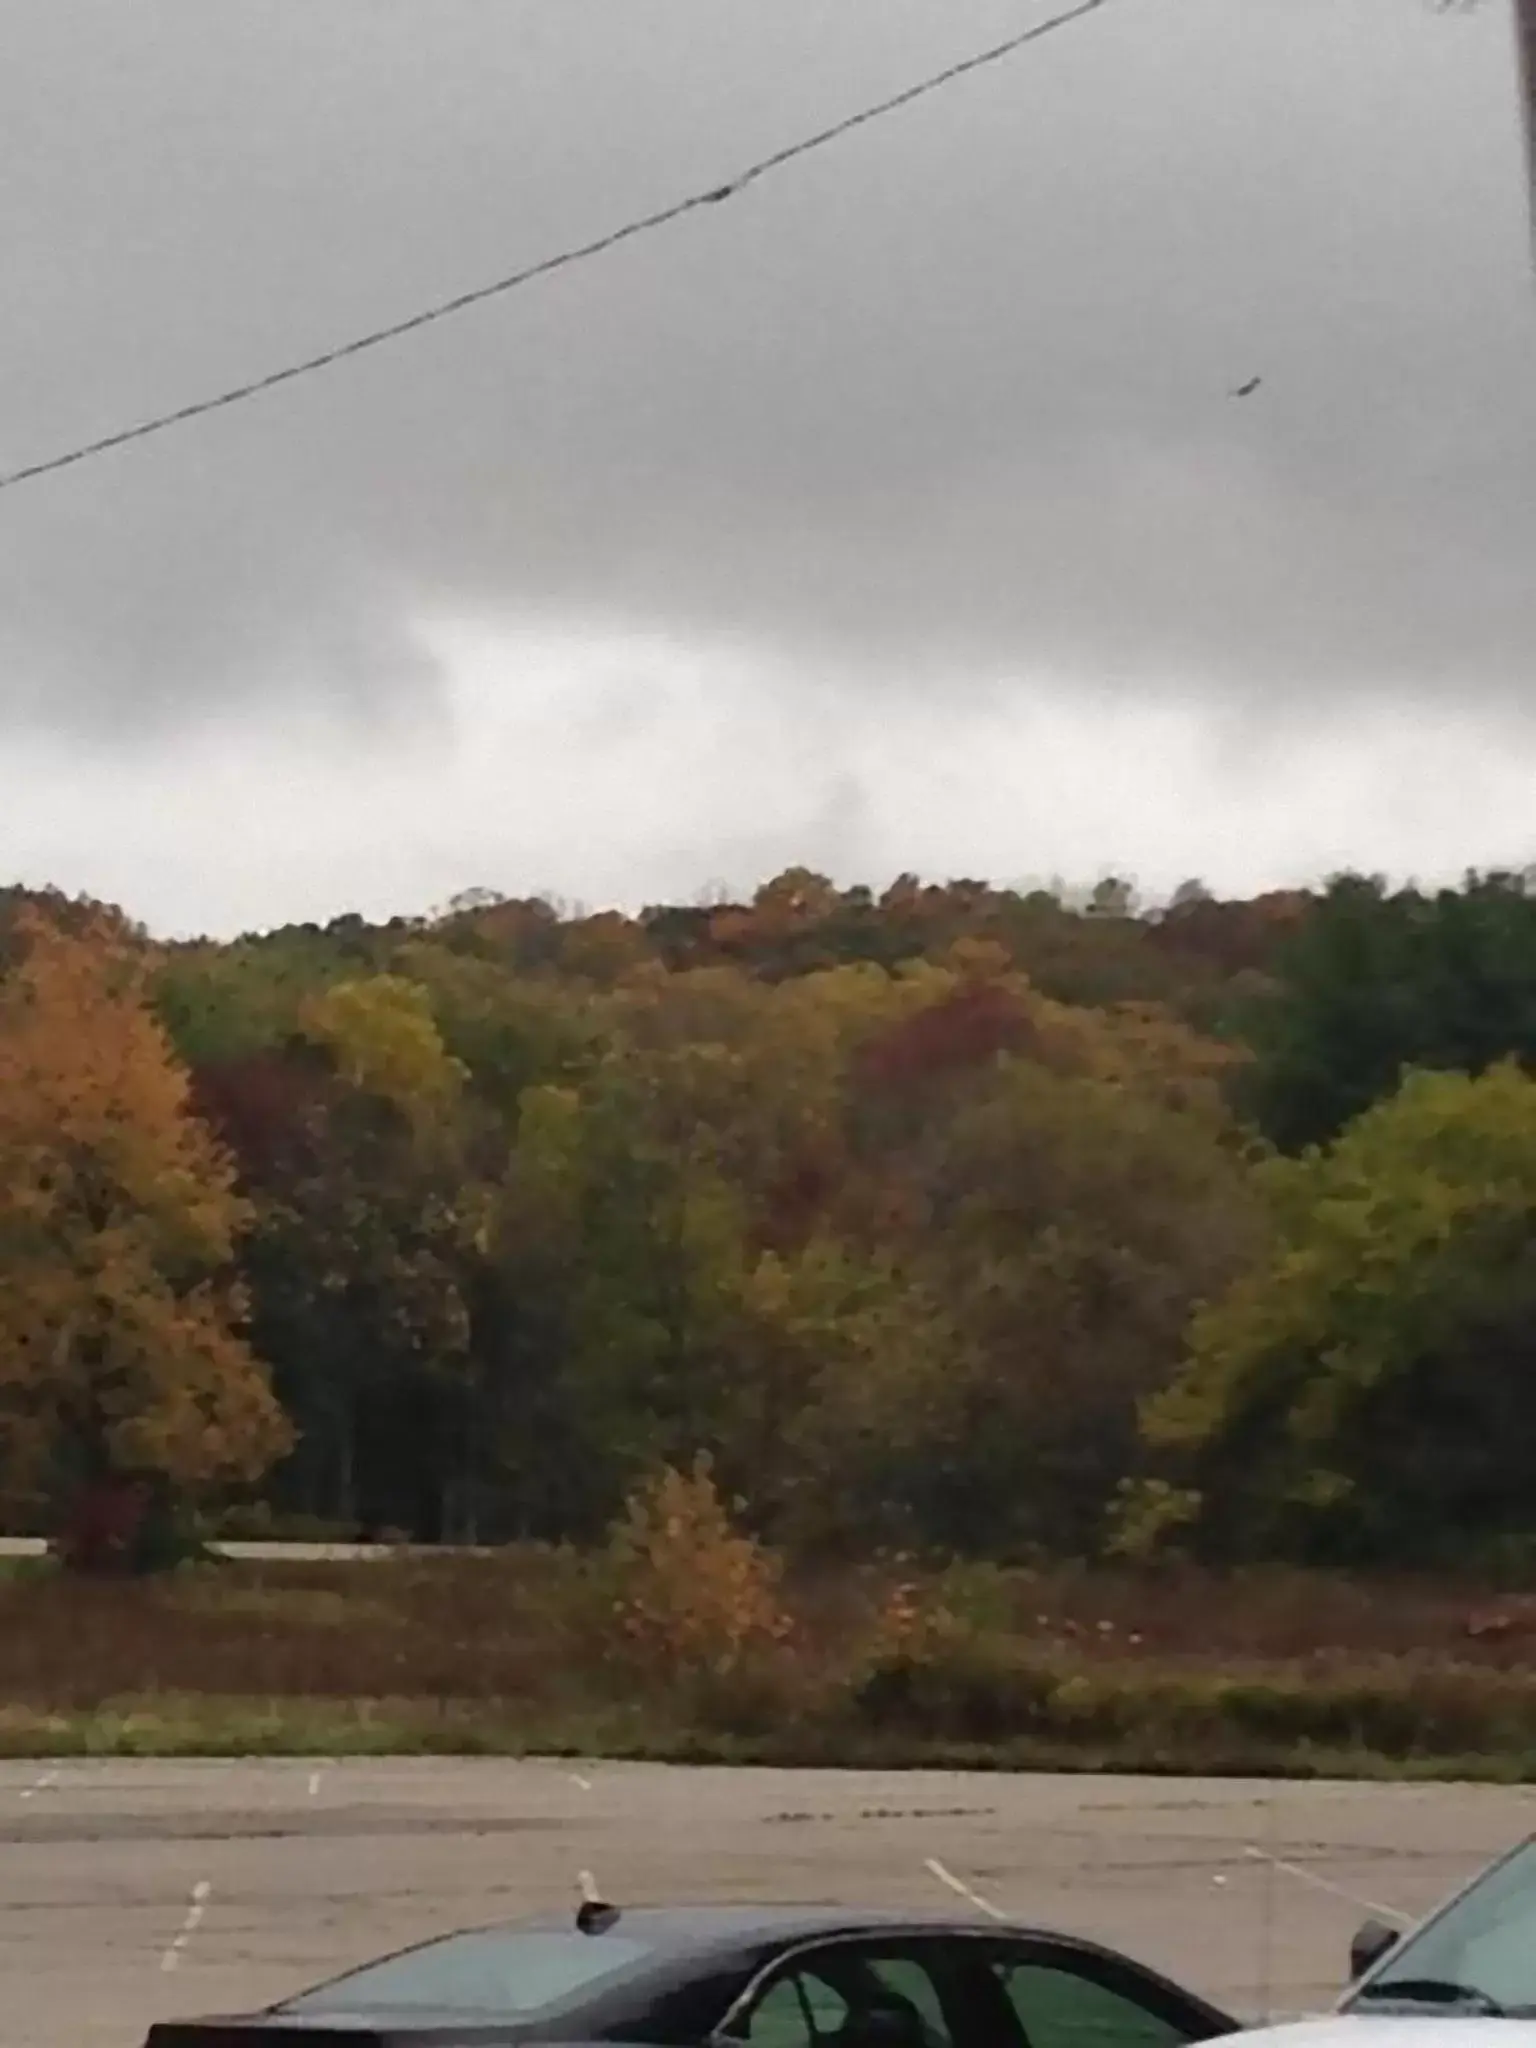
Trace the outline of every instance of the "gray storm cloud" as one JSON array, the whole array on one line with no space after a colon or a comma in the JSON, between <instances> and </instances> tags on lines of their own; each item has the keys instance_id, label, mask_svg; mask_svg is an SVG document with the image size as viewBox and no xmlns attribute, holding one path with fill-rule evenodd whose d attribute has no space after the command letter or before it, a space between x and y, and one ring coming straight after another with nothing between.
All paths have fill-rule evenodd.
<instances>
[{"instance_id":1,"label":"gray storm cloud","mask_svg":"<svg viewBox=\"0 0 1536 2048\"><path fill-rule=\"evenodd\" d=\"M380 716L431 698L418 618L462 611L742 637L784 658L804 648L850 677L1047 670L1140 691L1317 710L1352 691L1520 698L1536 633L1536 342L1512 36L1503 0L1451 15L1405 0L1124 0L1006 64L615 255L244 407L0 497L0 714L15 725L126 734L215 718L231 703L296 692ZM673 198L1047 10L999 0L726 0L247 4L247 0L0 0L6 318L0 325L0 468L32 459L398 316Z\"/></svg>"}]
</instances>

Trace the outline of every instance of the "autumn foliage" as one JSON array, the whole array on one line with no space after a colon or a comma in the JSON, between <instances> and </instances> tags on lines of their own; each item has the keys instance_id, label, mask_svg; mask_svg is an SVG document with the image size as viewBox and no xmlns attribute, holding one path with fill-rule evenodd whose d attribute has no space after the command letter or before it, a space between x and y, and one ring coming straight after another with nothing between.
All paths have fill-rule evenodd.
<instances>
[{"instance_id":1,"label":"autumn foliage","mask_svg":"<svg viewBox=\"0 0 1536 2048\"><path fill-rule=\"evenodd\" d=\"M69 935L35 916L19 928L24 954L0 990L0 1448L6 1492L15 1500L85 1505L79 1540L93 1556L127 1542L133 1488L160 1479L188 1493L218 1482L257 1479L287 1447L291 1434L259 1365L238 1332L243 1300L235 1275L236 1242L250 1211L235 1191L233 1163L188 1107L188 1079L144 997L145 966L100 929Z\"/></svg>"},{"instance_id":2,"label":"autumn foliage","mask_svg":"<svg viewBox=\"0 0 1536 2048\"><path fill-rule=\"evenodd\" d=\"M1429 893L1359 879L1232 903L1191 884L1154 909L1113 879L1080 896L901 878L879 895L794 869L743 901L588 915L477 892L436 915L158 947L119 914L52 897L0 899L0 1515L14 1528L68 1528L80 1553L122 1556L144 1514L196 1509L219 1527L609 1546L617 1517L630 1547L624 1629L708 1666L775 1632L769 1553L803 1566L869 1556L1306 1558L1404 1562L1536 1553L1522 1453L1535 1419L1529 1244L1536 1235L1536 887L1514 874Z\"/></svg>"},{"instance_id":3,"label":"autumn foliage","mask_svg":"<svg viewBox=\"0 0 1536 2048\"><path fill-rule=\"evenodd\" d=\"M619 1633L645 1670L665 1672L670 1680L693 1672L728 1677L754 1654L785 1642L791 1626L782 1591L782 1563L770 1550L737 1525L714 1480L708 1456L701 1456L687 1472L667 1467L636 1489L613 1533L612 1549L620 1568Z\"/></svg>"}]
</instances>

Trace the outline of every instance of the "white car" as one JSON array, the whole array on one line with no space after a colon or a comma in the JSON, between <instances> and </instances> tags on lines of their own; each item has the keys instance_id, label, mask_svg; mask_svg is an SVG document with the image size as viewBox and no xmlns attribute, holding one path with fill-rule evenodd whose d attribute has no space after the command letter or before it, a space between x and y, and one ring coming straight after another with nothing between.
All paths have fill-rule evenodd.
<instances>
[{"instance_id":1,"label":"white car","mask_svg":"<svg viewBox=\"0 0 1536 2048\"><path fill-rule=\"evenodd\" d=\"M1530 1838L1484 1872L1412 1930L1403 1933L1375 1920L1365 1922L1350 1947L1350 1989L1331 2015L1246 2030L1240 2039L1272 2048L1536 2048L1536 1837Z\"/></svg>"}]
</instances>

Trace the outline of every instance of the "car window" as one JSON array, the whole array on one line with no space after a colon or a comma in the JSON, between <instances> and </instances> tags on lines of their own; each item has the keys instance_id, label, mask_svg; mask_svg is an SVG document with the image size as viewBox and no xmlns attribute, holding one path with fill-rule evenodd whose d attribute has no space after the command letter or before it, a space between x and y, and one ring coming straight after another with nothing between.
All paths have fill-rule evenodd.
<instances>
[{"instance_id":1,"label":"car window","mask_svg":"<svg viewBox=\"0 0 1536 2048\"><path fill-rule=\"evenodd\" d=\"M934 1980L927 1967L914 1958L899 1956L877 1957L869 1958L872 1975L884 1987L910 2003L922 2019L932 2048L951 2048L951 2035L942 2000Z\"/></svg>"},{"instance_id":2,"label":"car window","mask_svg":"<svg viewBox=\"0 0 1536 2048\"><path fill-rule=\"evenodd\" d=\"M483 1930L452 1935L363 1967L286 2002L279 2010L292 2014L414 2010L531 2015L553 2007L620 1974L650 1953L645 1944L610 1934L593 1936L536 1931Z\"/></svg>"},{"instance_id":3,"label":"car window","mask_svg":"<svg viewBox=\"0 0 1536 2048\"><path fill-rule=\"evenodd\" d=\"M1021 2024L1028 2048L1181 2048L1191 2034L1141 2001L1129 1989L1113 1986L1067 1963L1004 1957L993 1963L997 1978Z\"/></svg>"},{"instance_id":4,"label":"car window","mask_svg":"<svg viewBox=\"0 0 1536 2048\"><path fill-rule=\"evenodd\" d=\"M848 2010L847 2003L828 1983L807 1969L785 1975L768 1987L750 2013L744 2033L754 2048L813 2048L836 2039Z\"/></svg>"},{"instance_id":5,"label":"car window","mask_svg":"<svg viewBox=\"0 0 1536 2048\"><path fill-rule=\"evenodd\" d=\"M898 2030L904 2020L907 2048L955 2048L942 1987L928 1958L912 1950L842 1942L819 1950L791 1966L767 1984L736 2031L755 2048L859 2048L865 2017L875 2010L893 2017ZM903 2048L899 2035L883 2039L880 2048Z\"/></svg>"},{"instance_id":6,"label":"car window","mask_svg":"<svg viewBox=\"0 0 1536 2048\"><path fill-rule=\"evenodd\" d=\"M1453 2009L1458 1986L1470 2001L1488 2001L1521 2018L1536 2010L1536 1843L1533 1839L1489 1869L1470 1888L1447 1904L1420 1931L1405 1938L1355 1992L1346 2009L1368 2010L1372 2002L1407 1997L1408 2002Z\"/></svg>"}]
</instances>

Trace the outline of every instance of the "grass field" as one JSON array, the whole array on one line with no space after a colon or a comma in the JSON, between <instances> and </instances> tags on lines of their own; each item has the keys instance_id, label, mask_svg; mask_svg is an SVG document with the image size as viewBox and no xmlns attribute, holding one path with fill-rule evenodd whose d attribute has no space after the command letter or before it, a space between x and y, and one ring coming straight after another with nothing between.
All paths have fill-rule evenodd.
<instances>
[{"instance_id":1,"label":"grass field","mask_svg":"<svg viewBox=\"0 0 1536 2048\"><path fill-rule=\"evenodd\" d=\"M1536 1683L1526 1609L1453 1584L1385 1584L1289 1573L1236 1578L964 1569L895 1587L890 1569L854 1571L780 1589L781 1622L760 1642L716 1619L702 1634L643 1604L609 1557L515 1550L498 1557L333 1565L218 1563L140 1582L78 1582L33 1565L0 1578L0 1754L577 1753L681 1760L883 1765L952 1764L1180 1772L1536 1778Z\"/></svg>"}]
</instances>

